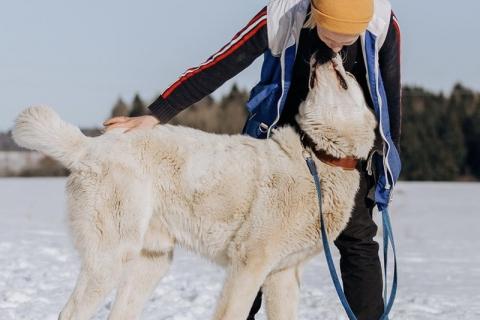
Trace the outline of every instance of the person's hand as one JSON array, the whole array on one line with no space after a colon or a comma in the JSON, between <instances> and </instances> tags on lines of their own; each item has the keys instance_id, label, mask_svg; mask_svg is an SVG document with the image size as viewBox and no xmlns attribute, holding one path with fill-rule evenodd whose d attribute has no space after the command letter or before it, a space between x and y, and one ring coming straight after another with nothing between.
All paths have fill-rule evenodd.
<instances>
[{"instance_id":1,"label":"person's hand","mask_svg":"<svg viewBox=\"0 0 480 320\"><path fill-rule=\"evenodd\" d=\"M156 117L149 115L133 117L128 117L124 116L114 117L104 121L103 125L105 126L105 131L108 131L114 128L124 128L128 129L123 133L126 133L130 131L138 128L151 129L160 122Z\"/></svg>"}]
</instances>

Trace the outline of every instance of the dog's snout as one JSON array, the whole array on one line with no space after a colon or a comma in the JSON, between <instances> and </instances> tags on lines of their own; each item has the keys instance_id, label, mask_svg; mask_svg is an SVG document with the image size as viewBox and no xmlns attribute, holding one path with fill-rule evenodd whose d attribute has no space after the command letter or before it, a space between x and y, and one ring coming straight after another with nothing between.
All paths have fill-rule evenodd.
<instances>
[{"instance_id":1,"label":"dog's snout","mask_svg":"<svg viewBox=\"0 0 480 320\"><path fill-rule=\"evenodd\" d=\"M336 55L330 58L324 62L318 58L318 51L316 57L311 59L311 65L309 81L309 87L312 88L316 86L317 78L328 79L329 82L333 80L333 73L334 71L338 83L343 90L348 90L348 83L346 77L346 75L340 55Z\"/></svg>"},{"instance_id":2,"label":"dog's snout","mask_svg":"<svg viewBox=\"0 0 480 320\"><path fill-rule=\"evenodd\" d=\"M344 90L348 90L348 84L346 79L345 78L346 73L345 72L341 55L340 54L336 54L331 60L331 64L336 74L337 80L339 84Z\"/></svg>"}]
</instances>

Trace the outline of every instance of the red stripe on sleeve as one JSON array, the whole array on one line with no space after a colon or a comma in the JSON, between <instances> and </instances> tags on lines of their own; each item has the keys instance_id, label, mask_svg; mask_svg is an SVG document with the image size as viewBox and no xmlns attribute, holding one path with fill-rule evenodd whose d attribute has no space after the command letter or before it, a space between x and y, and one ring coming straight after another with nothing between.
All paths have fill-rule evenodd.
<instances>
[{"instance_id":1,"label":"red stripe on sleeve","mask_svg":"<svg viewBox=\"0 0 480 320\"><path fill-rule=\"evenodd\" d=\"M183 76L182 76L168 88L164 92L161 96L165 99L179 86L193 76L204 70L213 66L230 55L252 37L268 22L264 18L264 21L260 22L256 27L246 34L245 34L241 40L226 51L222 54L216 57L211 61L204 65L200 67L193 67L186 70ZM232 38L232 40L211 56L205 61L207 61L226 48L233 42L247 29L258 21L266 16L267 12L266 7L265 7L243 28ZM193 70L196 71L189 72Z\"/></svg>"}]
</instances>

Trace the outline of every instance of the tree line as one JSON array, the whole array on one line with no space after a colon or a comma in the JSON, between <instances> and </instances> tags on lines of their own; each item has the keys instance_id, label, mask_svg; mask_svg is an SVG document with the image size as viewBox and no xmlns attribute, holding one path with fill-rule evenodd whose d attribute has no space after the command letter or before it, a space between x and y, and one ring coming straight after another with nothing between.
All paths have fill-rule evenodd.
<instances>
[{"instance_id":1,"label":"tree line","mask_svg":"<svg viewBox=\"0 0 480 320\"><path fill-rule=\"evenodd\" d=\"M441 93L433 93L419 87L407 87L403 89L402 103L403 107L402 132L400 146L403 166L401 178L405 180L480 180L480 94L457 83L449 95Z\"/></svg>"},{"instance_id":2,"label":"tree line","mask_svg":"<svg viewBox=\"0 0 480 320\"><path fill-rule=\"evenodd\" d=\"M480 94L457 83L449 94L435 93L419 87L404 86L402 96L402 132L400 142L400 152L403 166L400 180L439 181L459 181L480 180ZM171 120L169 124L188 126L210 132L224 134L235 134L241 132L247 116L245 105L248 98L248 92L233 85L229 93L217 100L208 96L186 109ZM119 98L111 110L111 116L137 116L149 114L147 104L137 93L130 104ZM0 136L0 146L2 150L13 150L14 143L10 138L6 139L9 134ZM56 172L62 172L50 161L47 166L42 165L36 170L46 175ZM92 136L101 134L100 130L83 130L85 134ZM34 175L31 171L27 175Z\"/></svg>"}]
</instances>

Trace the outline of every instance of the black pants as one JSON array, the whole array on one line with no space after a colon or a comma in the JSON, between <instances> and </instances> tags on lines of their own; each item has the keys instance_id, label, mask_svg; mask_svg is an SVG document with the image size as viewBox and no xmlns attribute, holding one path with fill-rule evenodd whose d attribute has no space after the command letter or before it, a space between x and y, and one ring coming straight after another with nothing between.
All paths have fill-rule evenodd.
<instances>
[{"instance_id":1,"label":"black pants","mask_svg":"<svg viewBox=\"0 0 480 320\"><path fill-rule=\"evenodd\" d=\"M359 163L358 168L360 172L360 187L355 200L355 206L350 220L347 226L334 242L341 254L340 265L341 272L344 289L347 299L358 320L372 320L379 319L383 312L383 301L382 294L383 282L381 266L378 254L379 246L373 239L377 231L377 227L372 218L372 211L374 206L374 202L371 193L375 184L374 178L368 175L365 168L367 164L363 161ZM253 320L261 305L261 298L262 294L260 290L251 309L248 320Z\"/></svg>"}]
</instances>

